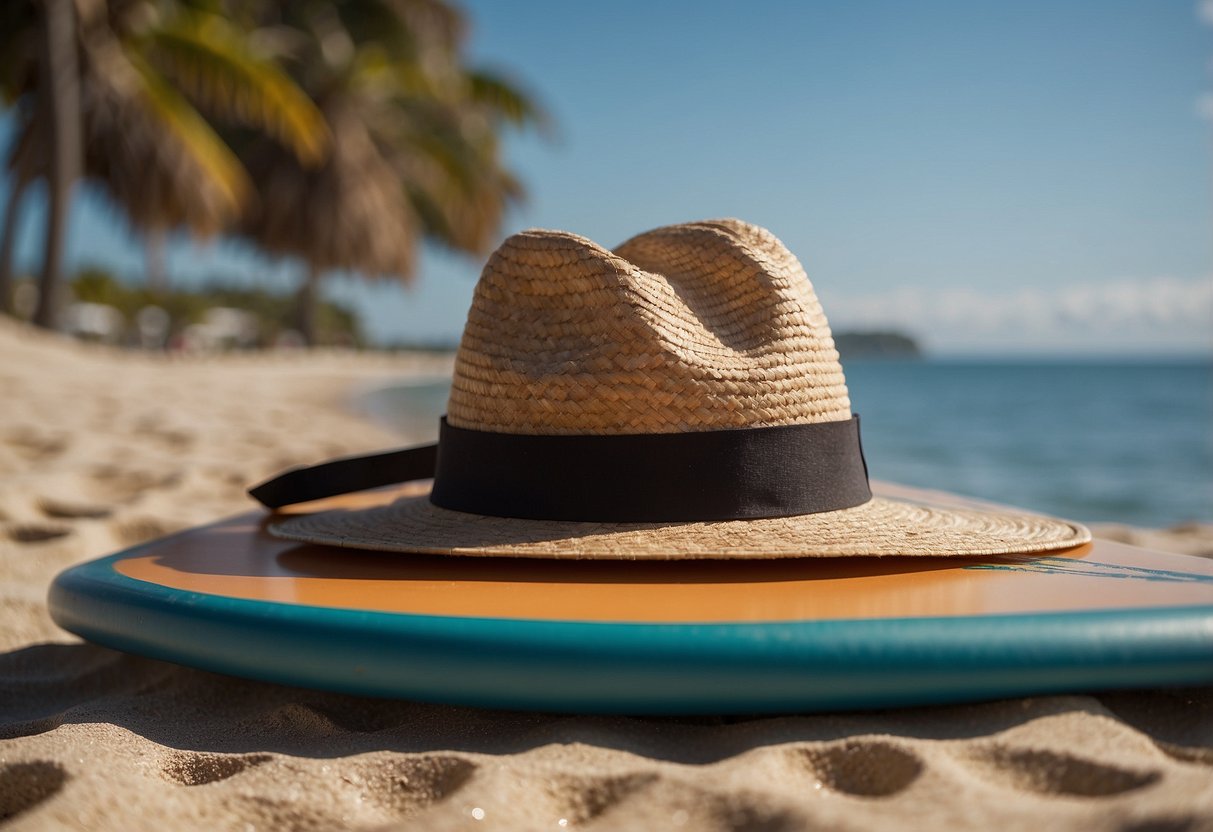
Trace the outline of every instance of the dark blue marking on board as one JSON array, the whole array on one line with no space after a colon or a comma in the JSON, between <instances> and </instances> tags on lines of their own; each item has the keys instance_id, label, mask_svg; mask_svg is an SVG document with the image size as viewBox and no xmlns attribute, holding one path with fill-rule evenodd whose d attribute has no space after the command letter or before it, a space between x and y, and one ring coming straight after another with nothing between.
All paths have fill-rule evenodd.
<instances>
[{"instance_id":1,"label":"dark blue marking on board","mask_svg":"<svg viewBox=\"0 0 1213 832\"><path fill-rule=\"evenodd\" d=\"M1027 561L1017 560L971 565L962 568L968 569L1074 575L1074 576L1142 580L1154 582L1213 583L1213 576L1187 572L1120 565L1094 561L1076 560L1060 557L1043 557Z\"/></svg>"}]
</instances>

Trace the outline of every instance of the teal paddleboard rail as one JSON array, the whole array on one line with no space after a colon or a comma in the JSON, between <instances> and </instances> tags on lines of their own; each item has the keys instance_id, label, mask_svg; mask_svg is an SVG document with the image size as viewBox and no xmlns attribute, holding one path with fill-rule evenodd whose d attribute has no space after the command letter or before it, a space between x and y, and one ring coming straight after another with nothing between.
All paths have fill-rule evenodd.
<instances>
[{"instance_id":1,"label":"teal paddleboard rail","mask_svg":"<svg viewBox=\"0 0 1213 832\"><path fill-rule=\"evenodd\" d=\"M241 677L354 694L500 708L577 712L665 714L795 712L862 709L975 701L1034 694L1206 684L1213 682L1213 605L1032 614L740 623L661 624L472 618L374 612L243 599L174 589L126 577L112 568L122 554L70 568L55 580L49 595L50 615L63 628L104 646Z\"/></svg>"}]
</instances>

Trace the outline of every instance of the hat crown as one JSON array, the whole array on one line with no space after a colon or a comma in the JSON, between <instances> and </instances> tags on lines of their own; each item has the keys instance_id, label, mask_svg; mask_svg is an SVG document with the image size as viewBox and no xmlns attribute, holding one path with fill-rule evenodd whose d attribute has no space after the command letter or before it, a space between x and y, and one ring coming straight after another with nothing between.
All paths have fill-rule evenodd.
<instances>
[{"instance_id":1,"label":"hat crown","mask_svg":"<svg viewBox=\"0 0 1213 832\"><path fill-rule=\"evenodd\" d=\"M583 237L560 231L530 230L511 236L491 255L478 283L457 357L447 417L452 426L484 431L523 434L611 434L666 433L843 421L851 417L850 400L829 326L811 284L799 262L772 233L756 226L730 219L668 226L635 236L611 252Z\"/></svg>"}]
</instances>

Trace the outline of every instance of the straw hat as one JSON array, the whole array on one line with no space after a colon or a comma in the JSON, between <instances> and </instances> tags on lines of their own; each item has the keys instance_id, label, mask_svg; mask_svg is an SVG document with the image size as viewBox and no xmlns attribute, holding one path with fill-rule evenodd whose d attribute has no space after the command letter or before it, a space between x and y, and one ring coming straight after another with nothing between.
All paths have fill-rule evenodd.
<instances>
[{"instance_id":1,"label":"straw hat","mask_svg":"<svg viewBox=\"0 0 1213 832\"><path fill-rule=\"evenodd\" d=\"M945 509L871 496L842 367L823 310L801 265L776 237L764 229L732 219L668 226L636 236L612 251L566 231L529 230L510 237L490 258L476 288L460 347L430 495L402 498L385 507L288 517L269 526L281 538L356 548L451 555L648 559L914 555L983 555L1054 550L1086 543L1091 535L1080 525L1037 515ZM293 472L252 491L270 506L433 473L434 449L417 449L380 459L379 469L400 464L400 470L351 481L343 464ZM312 480L302 491L270 494L291 478Z\"/></svg>"}]
</instances>

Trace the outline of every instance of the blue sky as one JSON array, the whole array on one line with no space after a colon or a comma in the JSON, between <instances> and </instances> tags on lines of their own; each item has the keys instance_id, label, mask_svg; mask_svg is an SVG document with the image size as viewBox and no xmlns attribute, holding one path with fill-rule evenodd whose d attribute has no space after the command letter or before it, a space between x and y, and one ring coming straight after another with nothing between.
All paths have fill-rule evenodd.
<instances>
[{"instance_id":1,"label":"blue sky","mask_svg":"<svg viewBox=\"0 0 1213 832\"><path fill-rule=\"evenodd\" d=\"M524 134L508 141L509 158L530 188L529 202L509 216L505 233L532 226L568 229L610 246L654 225L718 216L735 216L770 227L805 264L835 328L893 326L909 330L940 354L1097 354L1207 352L1213 349L1213 198L1210 148L1213 35L1213 8L1168 0L1030 0L1013 3L869 0L793 3L499 2L466 2L473 26L471 51L476 61L505 70L544 101L559 125L555 141ZM380 340L456 340L481 262L429 250L413 290L337 278L329 293L356 304ZM289 289L302 271L300 263L265 259L240 242L220 241L200 246L181 240L169 256L173 278L184 285L211 277ZM69 263L102 262L139 279L143 269L141 247L100 197L86 192L72 216ZM38 262L35 223L26 222L18 257L28 269Z\"/></svg>"}]
</instances>

